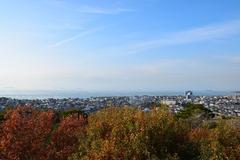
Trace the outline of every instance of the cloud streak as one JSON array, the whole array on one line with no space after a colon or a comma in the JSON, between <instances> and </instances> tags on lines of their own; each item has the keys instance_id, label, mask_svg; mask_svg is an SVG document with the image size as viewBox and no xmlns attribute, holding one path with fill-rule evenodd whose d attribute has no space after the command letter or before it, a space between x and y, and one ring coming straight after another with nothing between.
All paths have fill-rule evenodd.
<instances>
[{"instance_id":1,"label":"cloud streak","mask_svg":"<svg viewBox=\"0 0 240 160\"><path fill-rule=\"evenodd\" d=\"M133 12L136 10L132 9L125 8L119 7L107 7L101 7L89 5L74 5L71 3L70 3L67 1L54 0L49 2L47 1L44 3L50 4L58 8L60 8L68 10L74 12L82 13L87 14L118 14L128 12Z\"/></svg>"},{"instance_id":2,"label":"cloud streak","mask_svg":"<svg viewBox=\"0 0 240 160\"><path fill-rule=\"evenodd\" d=\"M95 14L117 14L127 12L132 12L135 10L123 8L104 8L96 7L88 6L84 6L79 8L75 11L82 13Z\"/></svg>"},{"instance_id":3,"label":"cloud streak","mask_svg":"<svg viewBox=\"0 0 240 160\"><path fill-rule=\"evenodd\" d=\"M82 32L71 37L63 40L61 40L55 43L50 45L49 47L51 48L55 48L63 45L70 42L78 39L82 37L84 37L88 35L92 34L102 29L102 28L99 27L99 28L90 29Z\"/></svg>"},{"instance_id":4,"label":"cloud streak","mask_svg":"<svg viewBox=\"0 0 240 160\"><path fill-rule=\"evenodd\" d=\"M238 21L233 21L227 22L220 24L210 25L191 29L183 31L171 33L160 38L155 40L148 40L146 41L133 44L125 48L126 49L125 53L131 54L132 53L142 52L143 51L161 47L168 46L183 44L193 43L219 39L224 38L235 35L240 34L240 20L236 20Z\"/></svg>"}]
</instances>

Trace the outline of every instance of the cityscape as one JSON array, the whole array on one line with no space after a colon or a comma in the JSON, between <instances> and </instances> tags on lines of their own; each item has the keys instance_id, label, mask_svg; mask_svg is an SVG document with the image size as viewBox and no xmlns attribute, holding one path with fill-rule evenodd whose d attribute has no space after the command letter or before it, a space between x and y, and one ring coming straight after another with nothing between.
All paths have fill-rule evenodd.
<instances>
[{"instance_id":1,"label":"cityscape","mask_svg":"<svg viewBox=\"0 0 240 160\"><path fill-rule=\"evenodd\" d=\"M200 96L194 95L192 91L186 91L185 95L177 96L150 96L146 95L138 96L123 96L101 97L94 97L82 99L80 98L72 98L56 99L52 98L44 99L35 99L31 100L23 99L22 100L2 97L0 99L0 110L2 110L6 107L15 107L19 105L30 105L37 108L44 109L66 110L75 109L79 109L87 113L95 112L101 109L114 106L117 107L124 107L128 106L135 107L141 110L146 112L150 110L152 104L163 104L167 105L172 113L176 113L183 109L186 103L201 104L206 108L210 110L216 115L234 117L240 117L240 91L233 92L231 96Z\"/></svg>"}]
</instances>

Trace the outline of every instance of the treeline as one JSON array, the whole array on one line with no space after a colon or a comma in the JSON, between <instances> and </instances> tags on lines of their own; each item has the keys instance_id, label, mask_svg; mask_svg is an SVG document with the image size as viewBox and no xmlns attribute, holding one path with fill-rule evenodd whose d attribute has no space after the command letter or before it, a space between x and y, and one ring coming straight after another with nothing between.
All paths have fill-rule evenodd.
<instances>
[{"instance_id":1,"label":"treeline","mask_svg":"<svg viewBox=\"0 0 240 160\"><path fill-rule=\"evenodd\" d=\"M149 112L143 112L137 109L128 107L122 108L109 108L101 110L88 116L79 111L71 111L64 113L55 112L51 110L41 111L28 106L20 107L6 111L4 115L4 119L0 125L0 160L63 160L67 159L72 160L86 159L99 160L125 159L146 160L146 159L159 160L165 159L174 160L180 159L185 160L192 160L227 159L236 160L240 159L240 128L228 124L227 120L211 120L212 116L211 112L199 106L195 106L189 103L183 111L175 115L171 114L166 107L155 107Z\"/></svg>"}]
</instances>

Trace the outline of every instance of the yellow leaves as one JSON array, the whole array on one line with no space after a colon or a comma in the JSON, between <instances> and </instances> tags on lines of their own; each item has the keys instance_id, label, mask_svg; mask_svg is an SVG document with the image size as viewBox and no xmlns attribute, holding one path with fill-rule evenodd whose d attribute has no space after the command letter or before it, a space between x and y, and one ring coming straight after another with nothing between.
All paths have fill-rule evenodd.
<instances>
[{"instance_id":1,"label":"yellow leaves","mask_svg":"<svg viewBox=\"0 0 240 160\"><path fill-rule=\"evenodd\" d=\"M193 128L189 126L187 121L176 119L165 109L155 109L146 113L137 109L124 107L126 108L114 108L104 109L94 114L90 115L88 121L82 117L79 119L73 116L63 118L52 133L53 116L53 112L42 112L30 109L31 114L27 111L18 110L9 112L7 116L12 119L3 124L4 130L0 130L0 135L5 134L3 139L0 138L0 157L2 153L2 150L7 151L2 147L8 145L8 150L12 149L11 155L17 158L16 151L20 152L23 146L31 142L29 150L31 154L38 153L38 156L48 154L56 154L54 159L64 159L71 154L74 153L69 159L73 160L84 159L104 160L107 159L111 160L114 159L120 160L125 159L181 159L202 159L206 160L213 159L240 159L240 130L232 127L223 122L217 123L216 127L200 126ZM46 151L42 149L45 143L46 137L51 133L50 145ZM11 145L13 143L16 145Z\"/></svg>"},{"instance_id":2,"label":"yellow leaves","mask_svg":"<svg viewBox=\"0 0 240 160\"><path fill-rule=\"evenodd\" d=\"M195 128L197 129L192 129L189 134L189 139L194 142L198 143L204 140L207 140L209 136L209 131L207 129L203 128Z\"/></svg>"},{"instance_id":3,"label":"yellow leaves","mask_svg":"<svg viewBox=\"0 0 240 160\"><path fill-rule=\"evenodd\" d=\"M219 124L217 128L211 129L207 127L199 127L192 129L186 121L175 119L171 113L170 114L166 108L154 109L150 112L146 113L136 109L124 107L126 108L113 108L105 109L94 114L89 117L89 123L87 127L87 132L86 137L90 143L87 145L81 145L83 150L86 150L85 154L80 158L97 159L150 159L150 157L155 157L159 159L190 159L198 157L201 159L215 159L231 157L231 156L236 157L240 146L232 146L233 151L229 151L229 146L232 142L234 138L231 138L236 131L233 131L232 128Z\"/></svg>"},{"instance_id":4,"label":"yellow leaves","mask_svg":"<svg viewBox=\"0 0 240 160\"><path fill-rule=\"evenodd\" d=\"M87 151L85 157L93 157L96 159L103 159L107 157L111 159L144 159L149 157L151 146L148 145L155 139L148 133L153 133L160 136L164 132L168 130L168 122L174 124L173 117L166 112L162 113L161 111L157 110L147 113L141 111L133 108L113 108L105 109L90 116L89 117L89 123L87 127L87 133L86 138L91 142L87 145L80 145L83 147L82 149ZM165 128L165 130L162 129Z\"/></svg>"},{"instance_id":5,"label":"yellow leaves","mask_svg":"<svg viewBox=\"0 0 240 160\"><path fill-rule=\"evenodd\" d=\"M234 129L233 127L227 125L226 123L221 122L219 123L218 123L217 127L213 129L205 128L201 128L201 127L193 129L189 132L189 141L197 146L201 157L204 159L210 159L214 160L223 159L240 159L240 156L238 146L240 143L240 136L238 133L238 129Z\"/></svg>"}]
</instances>

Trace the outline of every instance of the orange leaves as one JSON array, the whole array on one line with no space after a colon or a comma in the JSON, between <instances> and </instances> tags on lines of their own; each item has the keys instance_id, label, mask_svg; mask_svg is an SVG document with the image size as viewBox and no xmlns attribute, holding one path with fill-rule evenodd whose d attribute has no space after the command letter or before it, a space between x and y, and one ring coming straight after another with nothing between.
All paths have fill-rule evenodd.
<instances>
[{"instance_id":1,"label":"orange leaves","mask_svg":"<svg viewBox=\"0 0 240 160\"><path fill-rule=\"evenodd\" d=\"M51 156L55 158L54 159L62 160L67 159L68 156L75 152L78 147L78 137L76 136L82 132L84 132L85 119L82 117L81 116L79 120L76 116L71 116L64 118L59 125L59 126L52 135L52 141L50 145L50 147L53 151L54 149L54 155Z\"/></svg>"},{"instance_id":2,"label":"orange leaves","mask_svg":"<svg viewBox=\"0 0 240 160\"><path fill-rule=\"evenodd\" d=\"M217 127L213 129L203 128L196 128L191 130L188 135L189 137L189 142L193 143L198 150L200 155L198 155L204 159L240 159L240 149L239 151L240 138L239 129L235 129L229 126L224 123L219 123Z\"/></svg>"},{"instance_id":3,"label":"orange leaves","mask_svg":"<svg viewBox=\"0 0 240 160\"><path fill-rule=\"evenodd\" d=\"M77 153L74 155L75 159L79 159L83 158L90 159L107 159L105 158L114 159L147 159L151 154L149 153L155 153L155 149L159 146L166 144L161 142L168 136L163 136L175 128L171 128L174 123L173 118L171 114L159 111L150 112L146 113L136 109L125 107L127 108L111 108L100 111L94 114L89 117L89 122L87 127L86 140L89 143L84 143L84 141L80 141L79 155L83 155L76 158ZM170 126L169 128L166 126ZM167 141L171 139L167 139Z\"/></svg>"},{"instance_id":4,"label":"orange leaves","mask_svg":"<svg viewBox=\"0 0 240 160\"><path fill-rule=\"evenodd\" d=\"M52 125L52 118L53 114L50 112L40 112L28 106L22 107L18 106L16 109L8 111L5 116L6 120L2 125L2 134L0 138L1 144L0 149L3 150L3 154L5 159L30 159L35 157L39 157L39 159L44 159L43 154L45 151L44 147L44 143L46 136L50 133Z\"/></svg>"},{"instance_id":5,"label":"orange leaves","mask_svg":"<svg viewBox=\"0 0 240 160\"><path fill-rule=\"evenodd\" d=\"M54 113L51 111L41 111L33 108L29 106L18 106L16 109L10 110L6 113L5 118L6 119L1 126L0 139L0 159L9 160L18 160L32 159L36 160L55 159L65 159L73 153L77 149L78 141L77 136L85 124L85 120L82 118L79 119L73 116L68 117L63 119L59 124L54 123Z\"/></svg>"},{"instance_id":6,"label":"orange leaves","mask_svg":"<svg viewBox=\"0 0 240 160\"><path fill-rule=\"evenodd\" d=\"M70 159L74 160L85 159L103 160L122 159L182 159L186 160L195 159L240 159L240 129L231 127L224 123L216 123L215 127L202 126L198 126L194 128L185 120L175 119L173 115L166 110L162 109L145 112L131 108L110 108L99 111L91 115L86 120L85 116L79 116L78 112L74 112L66 117L62 118L52 111L41 111L28 106L24 106L8 111L5 116L5 121L1 124L0 137L0 160L27 160L31 159L36 160L61 160Z\"/></svg>"},{"instance_id":7,"label":"orange leaves","mask_svg":"<svg viewBox=\"0 0 240 160\"><path fill-rule=\"evenodd\" d=\"M81 159L97 159L101 160L110 159L182 159L209 159L230 158L234 159L239 158L239 148L236 144L239 144L240 139L232 138L237 132L228 127L220 127L221 125L214 129L199 126L192 129L190 124L186 121L175 119L171 113L164 109L154 110L146 113L132 108L108 108L100 111L90 116L88 125L86 129L86 133L85 137L80 137L79 151L69 158L74 160ZM235 144L233 144L232 140L236 140Z\"/></svg>"},{"instance_id":8,"label":"orange leaves","mask_svg":"<svg viewBox=\"0 0 240 160\"><path fill-rule=\"evenodd\" d=\"M207 139L209 136L209 130L205 128L194 128L196 129L192 129L189 134L189 139L192 141L198 143L196 142L201 142L203 140L207 140Z\"/></svg>"}]
</instances>

